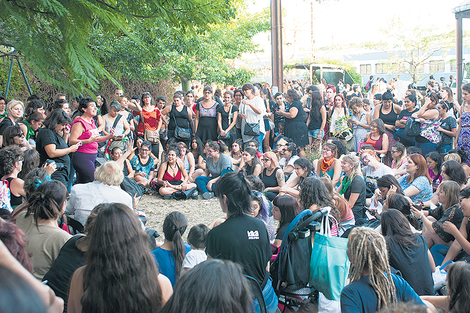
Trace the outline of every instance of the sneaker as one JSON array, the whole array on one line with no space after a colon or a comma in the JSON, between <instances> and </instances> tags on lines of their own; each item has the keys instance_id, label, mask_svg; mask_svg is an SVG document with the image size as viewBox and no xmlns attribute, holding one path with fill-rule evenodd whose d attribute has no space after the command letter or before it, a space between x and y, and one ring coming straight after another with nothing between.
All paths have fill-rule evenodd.
<instances>
[{"instance_id":1,"label":"sneaker","mask_svg":"<svg viewBox=\"0 0 470 313\"><path fill-rule=\"evenodd\" d=\"M214 193L212 192L206 192L202 194L203 199L207 199L206 200L210 199L214 197Z\"/></svg>"},{"instance_id":2,"label":"sneaker","mask_svg":"<svg viewBox=\"0 0 470 313\"><path fill-rule=\"evenodd\" d=\"M196 200L198 199L198 195L199 195L197 190L193 190L195 191L192 193L190 198Z\"/></svg>"},{"instance_id":3,"label":"sneaker","mask_svg":"<svg viewBox=\"0 0 470 313\"><path fill-rule=\"evenodd\" d=\"M170 194L171 195L167 195L163 196L164 201L165 200L169 200L172 199L172 195Z\"/></svg>"}]
</instances>

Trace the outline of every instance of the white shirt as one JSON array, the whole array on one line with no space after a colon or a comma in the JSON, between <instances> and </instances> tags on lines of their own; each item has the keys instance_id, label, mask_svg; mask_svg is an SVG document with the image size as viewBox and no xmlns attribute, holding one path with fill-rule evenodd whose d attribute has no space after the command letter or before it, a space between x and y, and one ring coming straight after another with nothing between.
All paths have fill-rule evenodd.
<instances>
[{"instance_id":1,"label":"white shirt","mask_svg":"<svg viewBox=\"0 0 470 313\"><path fill-rule=\"evenodd\" d=\"M200 250L192 249L192 250L188 252L185 256L182 266L183 268L187 268L191 269L192 268L198 264L203 262L207 260L207 256L204 250Z\"/></svg>"},{"instance_id":2,"label":"white shirt","mask_svg":"<svg viewBox=\"0 0 470 313\"><path fill-rule=\"evenodd\" d=\"M85 225L87 219L94 207L99 204L104 203L121 203L133 209L133 201L132 197L118 186L110 186L97 181L84 184L77 184L72 187L70 195L70 199L67 203L66 210L66 214L74 214L74 218L79 221L83 225Z\"/></svg>"},{"instance_id":3,"label":"white shirt","mask_svg":"<svg viewBox=\"0 0 470 313\"><path fill-rule=\"evenodd\" d=\"M265 130L263 117L266 113L266 110L263 99L257 96L251 100L244 99L240 105L239 113L248 115L246 119L242 119L242 126L241 124L242 136L243 142L247 142L256 137L244 135L244 128L246 123L259 123L260 127L260 133L265 133ZM260 114L255 113L252 108L248 105L243 104L243 101L247 101L253 104L257 109L261 110Z\"/></svg>"}]
</instances>

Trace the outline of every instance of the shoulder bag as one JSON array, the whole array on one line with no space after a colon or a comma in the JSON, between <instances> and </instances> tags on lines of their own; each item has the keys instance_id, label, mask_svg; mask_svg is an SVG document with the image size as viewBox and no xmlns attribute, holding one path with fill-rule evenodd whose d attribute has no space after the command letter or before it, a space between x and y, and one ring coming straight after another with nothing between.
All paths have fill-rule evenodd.
<instances>
[{"instance_id":1,"label":"shoulder bag","mask_svg":"<svg viewBox=\"0 0 470 313\"><path fill-rule=\"evenodd\" d=\"M172 117L173 117L175 124L175 137L176 139L185 141L190 139L191 137L191 129L189 128L183 128L178 126L175 116L175 113L173 113ZM175 106L174 108L176 109Z\"/></svg>"},{"instance_id":2,"label":"shoulder bag","mask_svg":"<svg viewBox=\"0 0 470 313\"><path fill-rule=\"evenodd\" d=\"M416 119L410 116L407 120L405 125L404 132L406 136L412 137L419 136L421 132L421 123Z\"/></svg>"},{"instance_id":3,"label":"shoulder bag","mask_svg":"<svg viewBox=\"0 0 470 313\"><path fill-rule=\"evenodd\" d=\"M259 136L260 134L260 127L259 122L257 123L250 123L246 122L245 125L243 134L247 136ZM246 116L246 104L242 104L244 105L244 113Z\"/></svg>"},{"instance_id":4,"label":"shoulder bag","mask_svg":"<svg viewBox=\"0 0 470 313\"><path fill-rule=\"evenodd\" d=\"M146 140L152 143L153 144L159 143L160 141L160 135L158 130L154 131L150 130L147 130L145 127L145 119L143 115L143 110L142 108L141 115L142 121L144 129L144 140Z\"/></svg>"}]
</instances>

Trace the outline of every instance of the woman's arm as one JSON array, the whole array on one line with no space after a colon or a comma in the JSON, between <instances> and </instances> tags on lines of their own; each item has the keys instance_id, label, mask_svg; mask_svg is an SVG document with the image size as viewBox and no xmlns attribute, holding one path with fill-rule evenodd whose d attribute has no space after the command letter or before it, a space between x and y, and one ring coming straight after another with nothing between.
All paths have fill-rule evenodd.
<instances>
[{"instance_id":1,"label":"woman's arm","mask_svg":"<svg viewBox=\"0 0 470 313\"><path fill-rule=\"evenodd\" d=\"M167 167L167 162L165 162L161 164L157 174L157 181L160 185L165 186L165 183L167 183L163 178L165 171L165 170Z\"/></svg>"},{"instance_id":2,"label":"woman's arm","mask_svg":"<svg viewBox=\"0 0 470 313\"><path fill-rule=\"evenodd\" d=\"M166 303L172 295L173 293L173 289L170 280L165 276L161 274L158 274L157 278L160 286L160 288L162 295L162 306L166 304Z\"/></svg>"},{"instance_id":3,"label":"woman's arm","mask_svg":"<svg viewBox=\"0 0 470 313\"><path fill-rule=\"evenodd\" d=\"M82 311L81 299L83 295L83 267L78 268L72 276L70 284L69 295L68 300L67 311L71 313L81 313Z\"/></svg>"},{"instance_id":4,"label":"woman's arm","mask_svg":"<svg viewBox=\"0 0 470 313\"><path fill-rule=\"evenodd\" d=\"M278 114L285 117L286 118L290 119L294 119L297 115L298 113L298 109L295 107L291 107L289 110L289 112L281 111L277 111Z\"/></svg>"},{"instance_id":5,"label":"woman's arm","mask_svg":"<svg viewBox=\"0 0 470 313\"><path fill-rule=\"evenodd\" d=\"M337 159L334 164L334 174L332 178L331 177L333 187L335 187L339 181L341 174L342 170L341 169L341 162Z\"/></svg>"},{"instance_id":6,"label":"woman's arm","mask_svg":"<svg viewBox=\"0 0 470 313\"><path fill-rule=\"evenodd\" d=\"M382 149L380 150L376 150L378 154L387 154L387 153L389 149L389 139L387 134L385 132L382 137Z\"/></svg>"},{"instance_id":7,"label":"woman's arm","mask_svg":"<svg viewBox=\"0 0 470 313\"><path fill-rule=\"evenodd\" d=\"M457 135L457 129L456 127L451 129L450 131L448 130L446 130L441 127L440 127L436 130L443 133L449 136L454 137Z\"/></svg>"},{"instance_id":8,"label":"woman's arm","mask_svg":"<svg viewBox=\"0 0 470 313\"><path fill-rule=\"evenodd\" d=\"M377 106L376 106L373 113L373 117L372 119L374 120L379 118L380 111L381 111L382 106L381 104Z\"/></svg>"},{"instance_id":9,"label":"woman's arm","mask_svg":"<svg viewBox=\"0 0 470 313\"><path fill-rule=\"evenodd\" d=\"M130 129L129 124L124 118L123 122L124 132L122 135L122 136L126 136L130 133Z\"/></svg>"},{"instance_id":10,"label":"woman's arm","mask_svg":"<svg viewBox=\"0 0 470 313\"><path fill-rule=\"evenodd\" d=\"M262 166L260 164L256 164L252 175L260 177L258 176L261 174L262 170Z\"/></svg>"},{"instance_id":11,"label":"woman's arm","mask_svg":"<svg viewBox=\"0 0 470 313\"><path fill-rule=\"evenodd\" d=\"M99 132L102 132L103 131L105 127L105 123L103 117L104 116L98 115L97 114L98 126L97 128Z\"/></svg>"},{"instance_id":12,"label":"woman's arm","mask_svg":"<svg viewBox=\"0 0 470 313\"><path fill-rule=\"evenodd\" d=\"M45 146L44 145L44 149L49 158L53 159L59 157L66 155L70 153L76 152L79 146L79 145L78 143L64 149L56 149L56 144L49 144Z\"/></svg>"},{"instance_id":13,"label":"woman's arm","mask_svg":"<svg viewBox=\"0 0 470 313\"><path fill-rule=\"evenodd\" d=\"M79 138L85 130L84 126L79 122L77 122L72 126L71 133L69 140L69 144L71 145L75 145L80 141L84 144L90 143L95 141L101 136L99 135L95 135L85 140L78 140L78 136Z\"/></svg>"},{"instance_id":14,"label":"woman's arm","mask_svg":"<svg viewBox=\"0 0 470 313\"><path fill-rule=\"evenodd\" d=\"M320 110L322 121L320 128L319 135L318 135L320 140L321 138L321 134L325 127L327 119L327 114L326 109L323 105Z\"/></svg>"},{"instance_id":15,"label":"woman's arm","mask_svg":"<svg viewBox=\"0 0 470 313\"><path fill-rule=\"evenodd\" d=\"M10 187L11 193L14 195L18 195L18 194L24 197L25 197L24 185L24 181L23 180L19 178L14 178L16 179L11 180Z\"/></svg>"},{"instance_id":16,"label":"woman's arm","mask_svg":"<svg viewBox=\"0 0 470 313\"><path fill-rule=\"evenodd\" d=\"M279 192L280 188L281 188L286 185L285 178L284 174L281 168L276 171L276 178L278 186L274 187L269 187L264 190L267 191Z\"/></svg>"},{"instance_id":17,"label":"woman's arm","mask_svg":"<svg viewBox=\"0 0 470 313\"><path fill-rule=\"evenodd\" d=\"M135 173L135 172L131 165L129 160L125 159L124 160L124 166L126 166L128 170L129 174L126 176L132 179L134 179Z\"/></svg>"},{"instance_id":18,"label":"woman's arm","mask_svg":"<svg viewBox=\"0 0 470 313\"><path fill-rule=\"evenodd\" d=\"M193 154L190 152L186 154L187 158L188 158L188 162L190 166L189 173L188 172L189 177L193 177L192 176L195 170L195 160Z\"/></svg>"},{"instance_id":19,"label":"woman's arm","mask_svg":"<svg viewBox=\"0 0 470 313\"><path fill-rule=\"evenodd\" d=\"M217 121L219 133L219 135L223 136L221 134L222 130L223 132L222 123L222 116L220 112L217 112Z\"/></svg>"},{"instance_id":20,"label":"woman's arm","mask_svg":"<svg viewBox=\"0 0 470 313\"><path fill-rule=\"evenodd\" d=\"M236 112L233 112L233 118L231 123L226 130L226 132L228 132L234 127L235 127L237 121L238 115L238 111L234 111Z\"/></svg>"},{"instance_id":21,"label":"woman's arm","mask_svg":"<svg viewBox=\"0 0 470 313\"><path fill-rule=\"evenodd\" d=\"M196 133L197 132L199 123L200 115L200 111L198 110L196 110L195 126L194 128Z\"/></svg>"},{"instance_id":22,"label":"woman's arm","mask_svg":"<svg viewBox=\"0 0 470 313\"><path fill-rule=\"evenodd\" d=\"M450 300L449 296L420 296L421 300L429 302L437 308L444 310L444 312L448 312L449 310L449 306ZM429 313L429 308L428 311Z\"/></svg>"},{"instance_id":23,"label":"woman's arm","mask_svg":"<svg viewBox=\"0 0 470 313\"><path fill-rule=\"evenodd\" d=\"M243 100L242 103L244 103L246 105L250 106L253 111L257 114L261 114L262 112L262 110L257 107L253 104L252 104L250 100ZM264 103L263 104L264 106Z\"/></svg>"},{"instance_id":24,"label":"woman's arm","mask_svg":"<svg viewBox=\"0 0 470 313\"><path fill-rule=\"evenodd\" d=\"M353 207L358 199L360 195L359 193L351 193L348 203L348 205L350 208L354 208Z\"/></svg>"}]
</instances>

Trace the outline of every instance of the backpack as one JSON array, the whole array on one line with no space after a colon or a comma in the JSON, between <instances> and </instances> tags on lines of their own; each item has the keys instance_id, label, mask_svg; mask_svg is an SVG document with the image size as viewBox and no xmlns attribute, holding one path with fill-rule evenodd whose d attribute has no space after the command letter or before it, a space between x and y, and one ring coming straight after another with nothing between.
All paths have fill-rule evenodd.
<instances>
[{"instance_id":1,"label":"backpack","mask_svg":"<svg viewBox=\"0 0 470 313\"><path fill-rule=\"evenodd\" d=\"M421 131L421 123L417 120L411 117L409 117L406 122L404 130L405 135L411 137L415 137L420 135Z\"/></svg>"},{"instance_id":2,"label":"backpack","mask_svg":"<svg viewBox=\"0 0 470 313\"><path fill-rule=\"evenodd\" d=\"M0 183L0 210L4 211L8 211L11 213L13 210L11 206L11 194L8 180L1 180Z\"/></svg>"},{"instance_id":3,"label":"backpack","mask_svg":"<svg viewBox=\"0 0 470 313\"><path fill-rule=\"evenodd\" d=\"M371 81L370 80L366 83L365 88L365 90L368 91L371 89Z\"/></svg>"}]
</instances>

